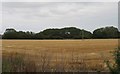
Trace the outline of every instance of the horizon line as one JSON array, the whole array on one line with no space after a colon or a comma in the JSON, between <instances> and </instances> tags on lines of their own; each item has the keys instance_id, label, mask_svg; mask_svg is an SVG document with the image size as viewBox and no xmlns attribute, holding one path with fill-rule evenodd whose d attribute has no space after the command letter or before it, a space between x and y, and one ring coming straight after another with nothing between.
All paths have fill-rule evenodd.
<instances>
[{"instance_id":1,"label":"horizon line","mask_svg":"<svg viewBox=\"0 0 120 74\"><path fill-rule=\"evenodd\" d=\"M81 28L73 26L68 26L70 27L65 27L59 28L61 27L56 28L52 27L54 28L48 28L38 31L40 32L36 32L25 30L18 30L12 27L8 28L7 28L4 30L9 29L14 29L19 32L20 31L28 32L27 31L29 32L38 33L47 29L58 29L69 28L74 27L72 28L77 28L81 30L85 30L91 32L92 34L94 30L101 28L110 27L114 27L118 29L119 31L119 28L115 26L109 26L99 27L95 29L92 31ZM0 33L0 35L3 35L5 31L2 33Z\"/></svg>"}]
</instances>

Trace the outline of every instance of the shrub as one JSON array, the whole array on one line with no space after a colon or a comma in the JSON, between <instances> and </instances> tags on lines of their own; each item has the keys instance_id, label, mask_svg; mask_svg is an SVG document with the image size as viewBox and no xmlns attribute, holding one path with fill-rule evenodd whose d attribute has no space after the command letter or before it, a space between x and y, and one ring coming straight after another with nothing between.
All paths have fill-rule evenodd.
<instances>
[{"instance_id":1,"label":"shrub","mask_svg":"<svg viewBox=\"0 0 120 74\"><path fill-rule=\"evenodd\" d=\"M110 70L112 74L120 74L120 48L117 48L114 53L114 56L115 62L116 63L112 64L108 61L106 61L107 65Z\"/></svg>"}]
</instances>

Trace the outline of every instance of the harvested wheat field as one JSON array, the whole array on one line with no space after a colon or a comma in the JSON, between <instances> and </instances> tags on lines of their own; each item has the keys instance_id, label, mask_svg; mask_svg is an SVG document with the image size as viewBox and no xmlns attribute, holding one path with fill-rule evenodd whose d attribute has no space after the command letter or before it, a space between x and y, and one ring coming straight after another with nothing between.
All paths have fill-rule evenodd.
<instances>
[{"instance_id":1,"label":"harvested wheat field","mask_svg":"<svg viewBox=\"0 0 120 74\"><path fill-rule=\"evenodd\" d=\"M113 59L112 54L114 50L114 49L118 47L118 39L86 39L82 40L2 40L2 44L3 56L4 59L4 56L8 56L13 53L16 53L24 55L23 57L30 60L35 62L35 65L38 65L36 66L40 68L35 71L37 71L73 71L103 71L107 70L107 69L106 65L104 61L107 60L111 60Z\"/></svg>"}]
</instances>

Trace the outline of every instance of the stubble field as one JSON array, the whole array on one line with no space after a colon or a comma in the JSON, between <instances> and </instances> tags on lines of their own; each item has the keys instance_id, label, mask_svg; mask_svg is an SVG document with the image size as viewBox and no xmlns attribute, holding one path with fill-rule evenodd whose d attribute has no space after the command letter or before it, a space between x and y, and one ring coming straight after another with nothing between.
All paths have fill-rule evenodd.
<instances>
[{"instance_id":1,"label":"stubble field","mask_svg":"<svg viewBox=\"0 0 120 74\"><path fill-rule=\"evenodd\" d=\"M82 40L2 40L2 52L4 56L7 56L11 57L10 54L14 53L18 53L26 56L23 56L27 59L34 61L36 65L41 67L41 70L36 70L39 71L43 71L43 69L47 69L44 71L49 71L54 70L59 71L94 71L98 70L103 71L108 70L106 65L104 61L107 60L111 60L111 62L113 58L112 54L114 50L114 49L118 47L118 39L86 39ZM49 70L47 68L49 63ZM41 64L42 62L42 66ZM51 67L51 70L50 69Z\"/></svg>"}]
</instances>

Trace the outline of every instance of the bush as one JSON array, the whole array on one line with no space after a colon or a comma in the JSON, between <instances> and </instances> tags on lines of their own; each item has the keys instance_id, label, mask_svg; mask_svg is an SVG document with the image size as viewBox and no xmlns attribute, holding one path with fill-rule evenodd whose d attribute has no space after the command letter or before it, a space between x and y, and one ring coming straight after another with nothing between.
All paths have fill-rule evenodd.
<instances>
[{"instance_id":1,"label":"bush","mask_svg":"<svg viewBox=\"0 0 120 74\"><path fill-rule=\"evenodd\" d=\"M117 48L114 53L115 62L116 63L112 64L108 61L106 61L107 65L110 70L112 74L120 74L120 48Z\"/></svg>"}]
</instances>

